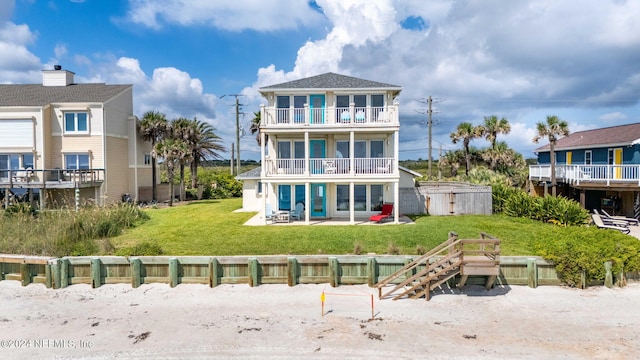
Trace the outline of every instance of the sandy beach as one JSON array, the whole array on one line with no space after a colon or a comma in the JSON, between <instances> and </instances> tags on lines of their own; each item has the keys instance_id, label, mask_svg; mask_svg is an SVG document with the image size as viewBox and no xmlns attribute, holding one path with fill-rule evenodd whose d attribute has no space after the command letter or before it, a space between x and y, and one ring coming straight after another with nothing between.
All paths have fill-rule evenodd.
<instances>
[{"instance_id":1,"label":"sandy beach","mask_svg":"<svg viewBox=\"0 0 640 360\"><path fill-rule=\"evenodd\" d=\"M213 288L202 285L182 285L172 288L165 284L147 284L135 289L127 285L104 285L94 290L86 285L75 285L59 290L46 289L41 283L22 287L18 281L0 281L0 359L58 358L63 359L222 359L231 358L254 359L502 359L634 359L640 357L640 284L633 283L624 288L595 287L584 290L550 286L533 289L524 286L498 287L488 291L478 286L467 286L461 291L434 294L431 301L403 299L396 301L374 299L372 320L371 296L375 292L366 286L346 286L332 288L328 285L263 285L252 288L247 285L223 285ZM325 294L324 314L321 304L323 290Z\"/></svg>"}]
</instances>

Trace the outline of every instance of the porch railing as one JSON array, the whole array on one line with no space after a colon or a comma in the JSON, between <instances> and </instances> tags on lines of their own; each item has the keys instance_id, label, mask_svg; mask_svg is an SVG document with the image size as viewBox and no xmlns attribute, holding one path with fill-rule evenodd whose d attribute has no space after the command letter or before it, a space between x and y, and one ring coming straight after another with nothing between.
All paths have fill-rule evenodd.
<instances>
[{"instance_id":1,"label":"porch railing","mask_svg":"<svg viewBox=\"0 0 640 360\"><path fill-rule=\"evenodd\" d=\"M329 175L377 175L394 174L395 160L392 158L354 158L353 161L348 158L319 158L306 160L304 159L267 159L265 162L265 175L270 176L293 175L306 175L310 176Z\"/></svg>"},{"instance_id":2,"label":"porch railing","mask_svg":"<svg viewBox=\"0 0 640 360\"><path fill-rule=\"evenodd\" d=\"M357 107L353 106L347 107L339 107L311 108L306 106L302 108L285 108L263 107L261 116L263 125L334 125L339 124L343 125L376 124L381 124L386 125L399 123L397 106L395 105L384 107Z\"/></svg>"},{"instance_id":3,"label":"porch railing","mask_svg":"<svg viewBox=\"0 0 640 360\"><path fill-rule=\"evenodd\" d=\"M0 170L0 183L5 187L23 187L27 185L34 187L41 185L45 186L53 183L75 185L87 184L103 182L105 177L104 169L62 169L56 168L54 169L6 169Z\"/></svg>"},{"instance_id":4,"label":"porch railing","mask_svg":"<svg viewBox=\"0 0 640 360\"><path fill-rule=\"evenodd\" d=\"M555 170L556 180L578 185L582 182L591 182L602 183L609 185L612 183L637 183L640 187L640 165L556 165ZM531 165L529 168L529 180L549 180L551 176L551 165Z\"/></svg>"}]
</instances>

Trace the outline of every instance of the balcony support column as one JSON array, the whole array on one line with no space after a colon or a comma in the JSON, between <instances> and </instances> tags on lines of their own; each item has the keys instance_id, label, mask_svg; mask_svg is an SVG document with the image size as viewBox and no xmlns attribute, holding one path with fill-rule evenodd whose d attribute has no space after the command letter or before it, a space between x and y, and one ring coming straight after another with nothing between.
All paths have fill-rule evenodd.
<instances>
[{"instance_id":1,"label":"balcony support column","mask_svg":"<svg viewBox=\"0 0 640 360\"><path fill-rule=\"evenodd\" d=\"M350 168L349 174L353 176L355 172L354 155L354 151L355 147L354 142L355 144L355 138L354 131L350 131L349 150L349 165L350 163L349 170Z\"/></svg>"},{"instance_id":2,"label":"balcony support column","mask_svg":"<svg viewBox=\"0 0 640 360\"><path fill-rule=\"evenodd\" d=\"M354 188L355 190L354 182L350 182L349 187L349 206L350 220L350 224L355 224L355 211L354 192L355 194Z\"/></svg>"}]
</instances>

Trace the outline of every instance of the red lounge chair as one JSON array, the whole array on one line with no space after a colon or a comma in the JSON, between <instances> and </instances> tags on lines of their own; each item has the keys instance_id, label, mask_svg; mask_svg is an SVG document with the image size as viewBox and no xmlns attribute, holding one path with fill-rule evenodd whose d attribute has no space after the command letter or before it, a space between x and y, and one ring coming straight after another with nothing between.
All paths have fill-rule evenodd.
<instances>
[{"instance_id":1,"label":"red lounge chair","mask_svg":"<svg viewBox=\"0 0 640 360\"><path fill-rule=\"evenodd\" d=\"M373 221L379 223L382 221L391 217L393 210L393 204L383 204L382 209L380 214L371 216L369 221Z\"/></svg>"}]
</instances>

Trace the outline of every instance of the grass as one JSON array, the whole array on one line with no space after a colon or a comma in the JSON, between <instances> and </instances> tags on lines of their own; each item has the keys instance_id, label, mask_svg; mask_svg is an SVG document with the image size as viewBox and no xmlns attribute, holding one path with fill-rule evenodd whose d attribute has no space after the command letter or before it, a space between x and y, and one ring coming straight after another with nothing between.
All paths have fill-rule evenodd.
<instances>
[{"instance_id":1,"label":"grass","mask_svg":"<svg viewBox=\"0 0 640 360\"><path fill-rule=\"evenodd\" d=\"M455 231L462 238L478 238L480 232L485 232L502 240L501 251L503 255L534 255L536 251L536 242L542 239L551 240L565 236L570 232L587 230L582 228L565 228L526 219L514 218L501 215L483 216L477 215L444 217L414 216L415 225L357 226L350 225L330 226L242 226L254 213L236 213L232 211L241 207L241 199L232 199L200 201L170 208L153 209L146 211L151 219L136 228L127 230L121 235L111 239L111 243L116 249L134 246L145 242L160 245L165 255L209 255L213 256L238 255L303 254L350 254L357 247L361 253L388 253L392 248L402 254L415 255L419 248L431 249L446 239L449 231Z\"/></svg>"}]
</instances>

